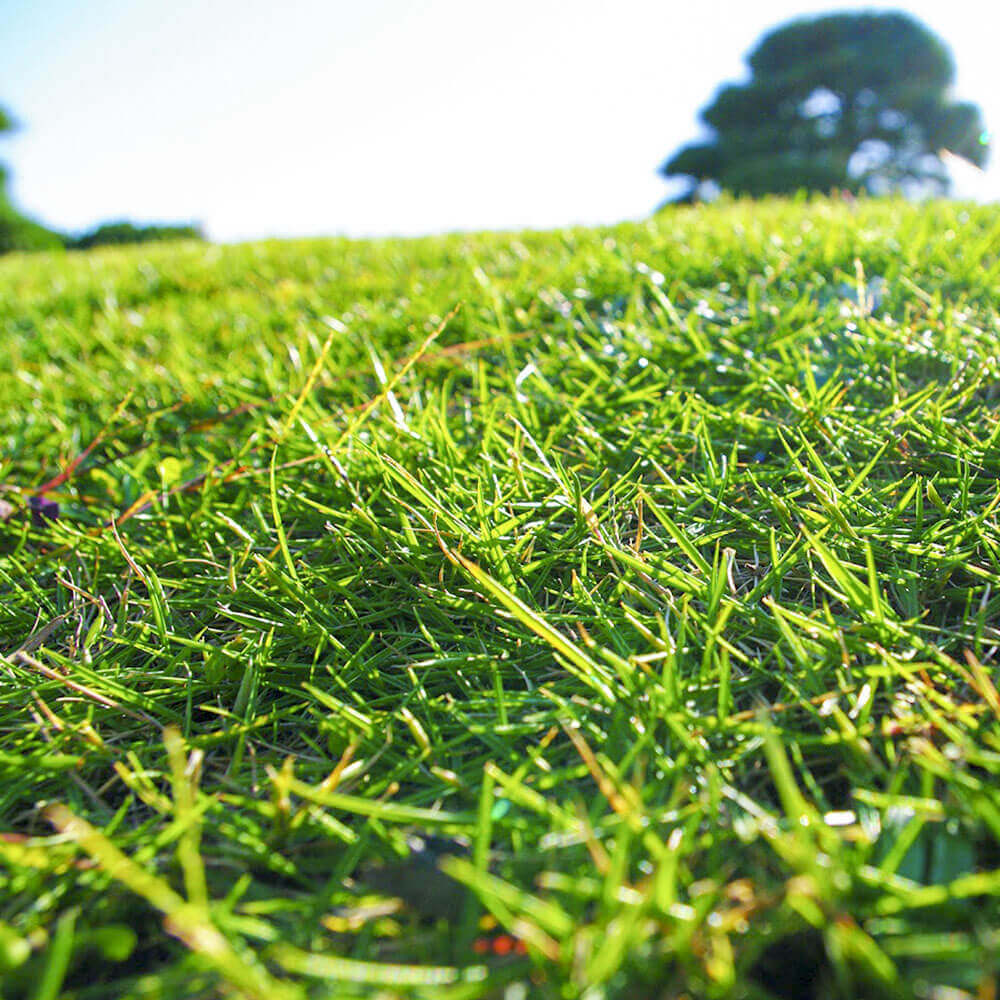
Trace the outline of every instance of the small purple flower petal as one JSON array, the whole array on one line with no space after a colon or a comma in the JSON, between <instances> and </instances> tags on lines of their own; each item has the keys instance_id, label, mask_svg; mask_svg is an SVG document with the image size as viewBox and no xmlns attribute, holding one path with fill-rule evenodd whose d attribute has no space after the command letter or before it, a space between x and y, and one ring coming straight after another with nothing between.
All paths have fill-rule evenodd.
<instances>
[{"instance_id":1,"label":"small purple flower petal","mask_svg":"<svg viewBox=\"0 0 1000 1000\"><path fill-rule=\"evenodd\" d=\"M32 516L32 522L37 527L44 526L45 522L49 520L56 520L59 516L59 505L56 501L50 500L42 496L31 496L28 501Z\"/></svg>"}]
</instances>

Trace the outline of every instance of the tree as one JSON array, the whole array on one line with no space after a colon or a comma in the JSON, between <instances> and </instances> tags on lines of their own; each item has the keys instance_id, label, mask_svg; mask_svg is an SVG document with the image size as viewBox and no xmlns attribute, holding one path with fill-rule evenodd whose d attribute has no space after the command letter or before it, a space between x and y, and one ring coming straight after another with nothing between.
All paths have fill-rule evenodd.
<instances>
[{"instance_id":1,"label":"tree","mask_svg":"<svg viewBox=\"0 0 1000 1000\"><path fill-rule=\"evenodd\" d=\"M33 250L58 248L63 245L60 237L39 224L21 215L11 204L6 190L8 174L4 165L0 163L0 254L14 250ZM0 106L0 134L14 130L14 122L6 111Z\"/></svg>"},{"instance_id":2,"label":"tree","mask_svg":"<svg viewBox=\"0 0 1000 1000\"><path fill-rule=\"evenodd\" d=\"M952 101L947 94L954 77L954 64L946 45L926 27L903 13L844 13L792 21L764 36L747 58L752 75L748 83L723 86L700 116L714 134L710 139L684 146L659 169L666 178L683 178L687 187L676 200L692 201L713 187L751 196L802 189L943 194L948 192L949 178L939 152L946 150L980 167L986 160L989 148L979 107L972 103Z\"/></svg>"}]
</instances>

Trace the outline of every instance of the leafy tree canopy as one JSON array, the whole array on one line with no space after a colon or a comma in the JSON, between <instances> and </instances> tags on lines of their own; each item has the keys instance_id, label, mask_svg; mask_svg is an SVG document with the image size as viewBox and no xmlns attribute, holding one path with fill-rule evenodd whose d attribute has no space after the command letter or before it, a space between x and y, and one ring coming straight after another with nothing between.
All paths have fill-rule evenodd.
<instances>
[{"instance_id":1,"label":"leafy tree canopy","mask_svg":"<svg viewBox=\"0 0 1000 1000\"><path fill-rule=\"evenodd\" d=\"M688 184L677 200L691 200L712 187L754 196L808 189L826 191L836 188L874 193L946 193L950 182L939 152L946 150L981 167L989 151L980 109L973 103L952 101L947 93L954 77L954 64L947 46L927 28L904 13L886 13L842 13L793 21L766 35L747 58L752 75L748 83L723 86L700 115L714 136L683 147L660 168L665 178L683 178Z\"/></svg>"}]
</instances>

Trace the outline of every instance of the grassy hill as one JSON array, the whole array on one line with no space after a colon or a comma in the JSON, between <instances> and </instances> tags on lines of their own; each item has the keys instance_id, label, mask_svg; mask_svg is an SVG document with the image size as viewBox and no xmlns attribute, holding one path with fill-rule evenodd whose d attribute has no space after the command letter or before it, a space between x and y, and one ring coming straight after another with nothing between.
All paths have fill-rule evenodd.
<instances>
[{"instance_id":1,"label":"grassy hill","mask_svg":"<svg viewBox=\"0 0 1000 1000\"><path fill-rule=\"evenodd\" d=\"M994 996L1000 931L1000 699L994 683L1000 632L999 210L995 207L778 201L669 211L650 221L596 230L369 241L323 240L212 247L192 243L0 260L0 993L5 999L248 997L584 998Z\"/></svg>"}]
</instances>

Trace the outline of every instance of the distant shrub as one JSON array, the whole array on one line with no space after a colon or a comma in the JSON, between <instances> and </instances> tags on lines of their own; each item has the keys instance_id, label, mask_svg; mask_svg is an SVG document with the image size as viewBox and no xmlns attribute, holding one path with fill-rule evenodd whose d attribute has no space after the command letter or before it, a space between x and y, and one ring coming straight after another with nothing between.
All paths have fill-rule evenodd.
<instances>
[{"instance_id":1,"label":"distant shrub","mask_svg":"<svg viewBox=\"0 0 1000 1000\"><path fill-rule=\"evenodd\" d=\"M136 225L125 220L103 224L78 236L66 236L66 246L70 249L87 249L100 246L189 239L204 240L204 234L197 224L173 225Z\"/></svg>"}]
</instances>

